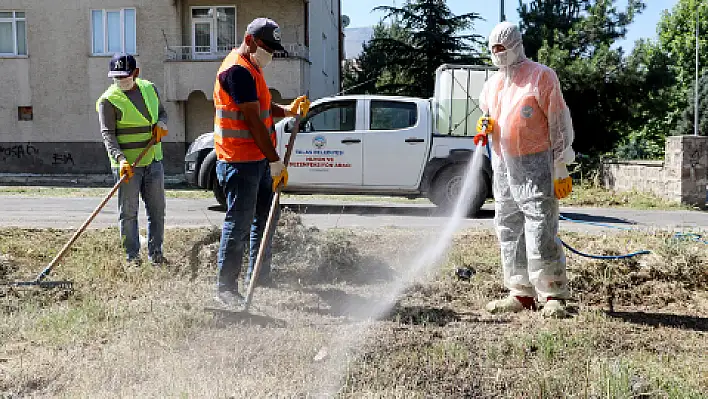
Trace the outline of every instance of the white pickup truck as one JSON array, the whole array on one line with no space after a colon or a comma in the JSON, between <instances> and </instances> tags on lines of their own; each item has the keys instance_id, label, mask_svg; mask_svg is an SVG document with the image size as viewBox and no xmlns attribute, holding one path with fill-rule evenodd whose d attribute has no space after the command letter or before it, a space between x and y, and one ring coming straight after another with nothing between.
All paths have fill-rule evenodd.
<instances>
[{"instance_id":1,"label":"white pickup truck","mask_svg":"<svg viewBox=\"0 0 708 399\"><path fill-rule=\"evenodd\" d=\"M308 115L302 119L288 169L290 180L284 192L314 194L346 194L400 196L411 198L426 197L439 207L448 208L453 204L461 188L465 167L475 148L472 138L475 133L475 124L481 113L477 105L476 97L492 70L486 67L450 65L442 65L437 72L434 99L388 96L356 95L323 98L313 102ZM190 146L185 157L185 175L190 184L213 191L218 202L224 206L225 198L215 176L216 155L213 148L213 133L206 133L197 138ZM491 193L491 168L485 148L484 179L476 185L477 199L470 207L470 214L476 213ZM279 153L284 154L295 119L286 117L275 125Z\"/></svg>"}]
</instances>

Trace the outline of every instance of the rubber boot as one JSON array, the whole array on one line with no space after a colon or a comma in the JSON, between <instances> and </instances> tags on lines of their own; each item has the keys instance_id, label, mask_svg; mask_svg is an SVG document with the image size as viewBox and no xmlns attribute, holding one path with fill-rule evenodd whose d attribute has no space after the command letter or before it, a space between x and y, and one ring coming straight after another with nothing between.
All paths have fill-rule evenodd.
<instances>
[{"instance_id":1,"label":"rubber boot","mask_svg":"<svg viewBox=\"0 0 708 399\"><path fill-rule=\"evenodd\" d=\"M569 317L569 313L567 312L564 300L559 299L555 299L549 298L546 303L543 307L542 311L542 315L547 318L553 318L560 319Z\"/></svg>"},{"instance_id":2,"label":"rubber boot","mask_svg":"<svg viewBox=\"0 0 708 399\"><path fill-rule=\"evenodd\" d=\"M508 296L507 298L491 301L486 306L486 310L490 313L494 314L507 313L513 313L520 312L526 309L535 310L535 302L533 297L526 297Z\"/></svg>"}]
</instances>

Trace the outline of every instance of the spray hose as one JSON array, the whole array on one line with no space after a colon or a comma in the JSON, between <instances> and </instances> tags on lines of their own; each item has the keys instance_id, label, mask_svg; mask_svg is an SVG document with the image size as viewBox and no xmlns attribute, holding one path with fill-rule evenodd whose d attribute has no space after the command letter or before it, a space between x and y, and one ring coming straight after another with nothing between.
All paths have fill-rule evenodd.
<instances>
[{"instance_id":1,"label":"spray hose","mask_svg":"<svg viewBox=\"0 0 708 399\"><path fill-rule=\"evenodd\" d=\"M577 255L593 259L610 260L626 259L641 255L651 254L651 251L647 250L642 250L622 255L609 256L601 255L596 255L584 253L572 247L561 239L563 246L573 253ZM708 244L708 240L704 240L702 234L678 232L673 235L673 239L679 241L691 241L704 244ZM573 223L586 224L615 229L627 231L630 231L634 229L594 222L578 220L573 219L560 215L560 219L568 221Z\"/></svg>"}]
</instances>

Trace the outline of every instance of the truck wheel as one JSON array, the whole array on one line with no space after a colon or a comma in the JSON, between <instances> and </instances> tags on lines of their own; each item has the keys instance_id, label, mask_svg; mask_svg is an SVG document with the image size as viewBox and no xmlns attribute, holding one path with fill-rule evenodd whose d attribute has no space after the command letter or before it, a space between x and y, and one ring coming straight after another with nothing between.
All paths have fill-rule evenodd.
<instances>
[{"instance_id":1,"label":"truck wheel","mask_svg":"<svg viewBox=\"0 0 708 399\"><path fill-rule=\"evenodd\" d=\"M446 212L453 212L458 197L462 189L464 178L465 166L449 166L442 170L435 178L429 198L433 203ZM467 215L472 217L476 215L484 204L488 195L488 188L484 178L474 182L473 197L470 202Z\"/></svg>"},{"instance_id":2,"label":"truck wheel","mask_svg":"<svg viewBox=\"0 0 708 399\"><path fill-rule=\"evenodd\" d=\"M212 190L215 198L219 204L225 210L227 207L225 194L217 179L215 171L212 174Z\"/></svg>"}]
</instances>

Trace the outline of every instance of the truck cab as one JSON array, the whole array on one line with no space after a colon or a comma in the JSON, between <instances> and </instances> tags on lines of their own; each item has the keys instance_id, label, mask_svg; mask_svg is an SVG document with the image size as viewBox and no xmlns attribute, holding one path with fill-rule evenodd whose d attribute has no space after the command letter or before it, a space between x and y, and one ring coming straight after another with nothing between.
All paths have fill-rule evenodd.
<instances>
[{"instance_id":1,"label":"truck cab","mask_svg":"<svg viewBox=\"0 0 708 399\"><path fill-rule=\"evenodd\" d=\"M442 98L425 99L409 97L362 95L326 97L313 102L308 115L301 120L288 168L289 182L284 192L310 194L346 194L400 196L411 198L426 197L441 208L451 208L461 190L466 166L476 148L473 142L474 128L479 111L469 108L459 109L460 103ZM217 183L215 172L216 158L213 141L213 133L207 133L194 140L185 157L185 174L188 182L199 187L212 190L220 204L225 205L224 193ZM475 201L470 205L469 214L475 214L491 194L491 170L488 149L482 148L485 153L480 178L475 187ZM279 153L284 155L294 124L294 118L286 118L275 124ZM444 79L438 78L442 84L448 84ZM451 98L454 93L444 95ZM454 72L449 78L455 79Z\"/></svg>"}]
</instances>

